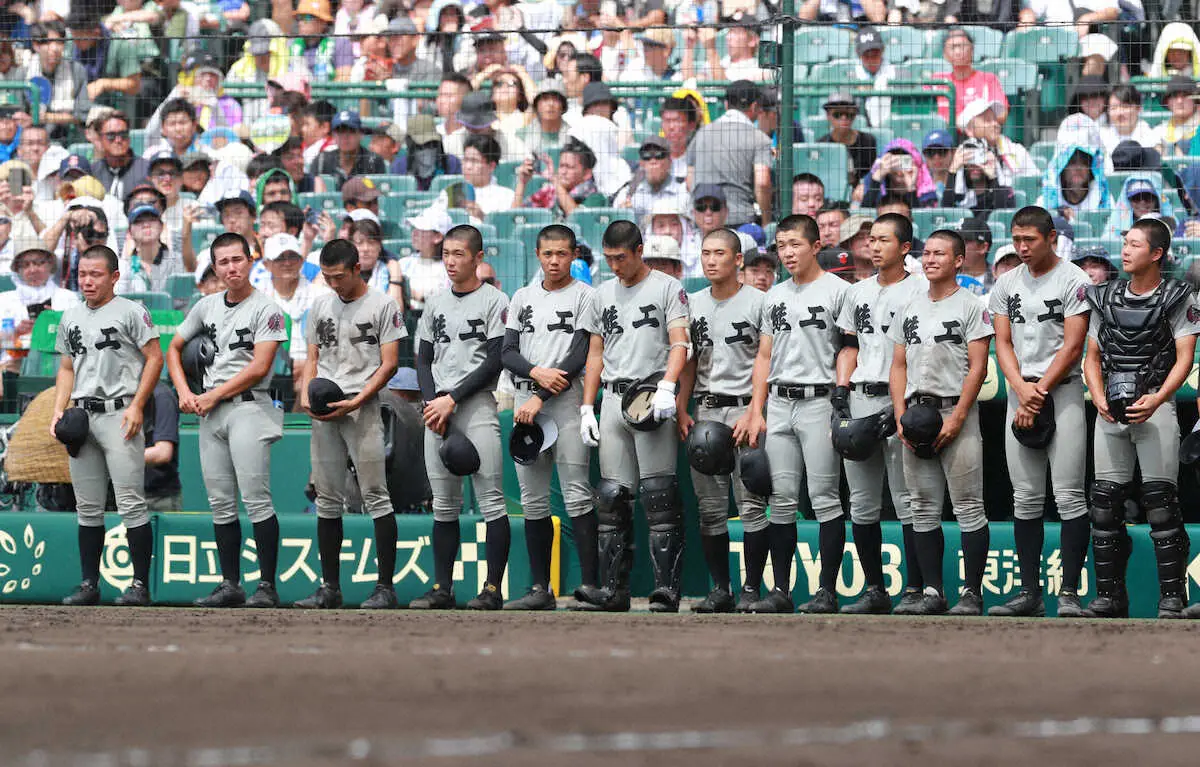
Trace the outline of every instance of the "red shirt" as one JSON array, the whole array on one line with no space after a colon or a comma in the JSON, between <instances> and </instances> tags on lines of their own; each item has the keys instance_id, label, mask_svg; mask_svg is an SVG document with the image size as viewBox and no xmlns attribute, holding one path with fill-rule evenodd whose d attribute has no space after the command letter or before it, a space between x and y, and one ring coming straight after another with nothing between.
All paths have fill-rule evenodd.
<instances>
[{"instance_id":1,"label":"red shirt","mask_svg":"<svg viewBox=\"0 0 1200 767\"><path fill-rule=\"evenodd\" d=\"M956 101L955 116L961 114L967 104L978 99L1002 102L1006 114L1009 106L1004 90L997 76L991 73L975 70L968 78L961 80L954 79L951 71L934 74L935 79L951 80L955 88ZM949 120L947 99L939 99L938 108L940 117Z\"/></svg>"}]
</instances>

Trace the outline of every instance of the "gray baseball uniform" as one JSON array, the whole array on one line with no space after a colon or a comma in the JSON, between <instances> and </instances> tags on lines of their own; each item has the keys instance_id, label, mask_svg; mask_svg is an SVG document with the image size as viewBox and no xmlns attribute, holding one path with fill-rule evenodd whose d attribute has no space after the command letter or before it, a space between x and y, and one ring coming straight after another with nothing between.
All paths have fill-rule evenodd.
<instances>
[{"instance_id":1,"label":"gray baseball uniform","mask_svg":"<svg viewBox=\"0 0 1200 767\"><path fill-rule=\"evenodd\" d=\"M549 292L539 283L523 287L514 294L509 310L506 329L518 332L520 355L533 366L563 369L576 333L581 330L591 334L599 333L599 314L596 291L590 286L574 280L568 286ZM568 389L545 400L542 412L553 420L559 429L555 445L542 453L534 464L516 466L525 517L529 519L544 519L550 516L550 488L553 470L556 466L568 516L575 517L592 511L592 496L589 478L589 450L580 437L580 406L582 402L582 380L577 377ZM514 374L516 393L515 403L518 408L534 396L535 385L532 379Z\"/></svg>"},{"instance_id":2,"label":"gray baseball uniform","mask_svg":"<svg viewBox=\"0 0 1200 767\"><path fill-rule=\"evenodd\" d=\"M399 306L392 298L370 287L363 296L347 304L332 292L318 297L308 313L306 343L318 347L317 376L334 381L349 398L361 392L382 363L381 350L383 345L398 342L408 337ZM343 514L347 478L346 455L353 461L365 511L374 519L393 512L386 476L383 427L378 396L374 396L356 410L334 421L313 420L312 425L311 450L314 484L317 492L316 509L319 517L336 518Z\"/></svg>"},{"instance_id":3,"label":"gray baseball uniform","mask_svg":"<svg viewBox=\"0 0 1200 767\"><path fill-rule=\"evenodd\" d=\"M803 285L791 280L773 286L766 296L760 333L772 339L765 448L773 475L770 523L795 525L802 473L807 479L811 506L818 522L827 522L842 515L839 493L841 461L832 444L829 428L833 409L829 397L835 378L835 363L841 340L836 321L846 299L848 283L827 272Z\"/></svg>"},{"instance_id":4,"label":"gray baseball uniform","mask_svg":"<svg viewBox=\"0 0 1200 767\"><path fill-rule=\"evenodd\" d=\"M251 522L260 522L274 515L270 486L270 446L282 436L283 412L273 404L268 393L271 377L270 373L248 390L215 406L200 422L200 454L202 470L215 525L229 524L237 520L237 503L239 490ZM214 362L206 369L204 383L206 392L224 384L252 362L256 343L288 340L284 315L275 303L255 289L247 298L230 306L224 292L204 297L192 308L176 333L186 341L202 331L215 337L217 350Z\"/></svg>"},{"instance_id":5,"label":"gray baseball uniform","mask_svg":"<svg viewBox=\"0 0 1200 767\"><path fill-rule=\"evenodd\" d=\"M911 276L886 286L881 285L876 275L852 285L837 319L838 328L855 334L858 342L858 363L851 376L850 411L853 418L870 416L891 405L888 387L894 346L887 334L894 319L911 300L927 288L928 283ZM903 469L903 446L898 437L893 435L866 461L843 461L849 494L851 520L858 525L879 522L882 507L883 477L885 472L896 515L903 524L912 524Z\"/></svg>"},{"instance_id":6,"label":"gray baseball uniform","mask_svg":"<svg viewBox=\"0 0 1200 767\"><path fill-rule=\"evenodd\" d=\"M906 398L918 393L945 398L956 398L961 395L968 368L968 345L970 341L989 338L993 333L989 314L981 300L963 288L958 288L954 293L935 302L925 290L913 299L891 324L887 334L892 343L905 346L907 373ZM918 458L910 449L903 452L903 463L915 531L919 533L931 532L940 526L943 485L948 486L953 509L962 532L970 533L987 525L983 503L982 443L976 403L971 409L958 436L930 460ZM953 405L941 408L943 417L948 417L954 409Z\"/></svg>"},{"instance_id":7,"label":"gray baseball uniform","mask_svg":"<svg viewBox=\"0 0 1200 767\"><path fill-rule=\"evenodd\" d=\"M66 310L60 319L56 341L56 352L70 355L75 377L71 397L88 415L89 435L78 455L68 460L76 498L78 525L88 527L103 527L108 483L111 479L118 510L128 528L143 526L149 521L144 491L144 435L140 428L132 440L125 440L122 425L123 411L136 394L145 363L142 347L159 336L148 312L142 304L117 296L95 310L82 303Z\"/></svg>"},{"instance_id":8,"label":"gray baseball uniform","mask_svg":"<svg viewBox=\"0 0 1200 767\"><path fill-rule=\"evenodd\" d=\"M489 341L503 338L508 305L507 297L492 285L484 284L476 290L460 295L453 291L444 291L428 299L417 329L418 342L431 344L433 348L432 370L433 383L437 393L454 393L486 360ZM480 513L490 522L507 514L502 489L502 452L496 402L493 393L496 383L494 377L468 397L456 400L456 409L450 420L450 427L462 431L480 454L480 469L472 478ZM426 466L432 490L435 521L456 521L461 513L463 493L462 478L451 474L442 463L438 453L443 437L427 429L424 442Z\"/></svg>"},{"instance_id":9,"label":"gray baseball uniform","mask_svg":"<svg viewBox=\"0 0 1200 767\"><path fill-rule=\"evenodd\" d=\"M745 412L752 393L752 372L757 353L765 294L752 286L744 285L732 297L719 301L713 298L710 287L689 295L692 317L691 330L696 362L696 378L693 391L696 402L696 421L715 420L732 427ZM728 504L731 475L713 476L691 470L691 474L698 501L701 533L705 535L720 535L727 532ZM740 480L740 466L735 466L733 488L735 501L744 529L751 532L766 529L765 498L748 492ZM737 404L719 404L727 398L737 398Z\"/></svg>"},{"instance_id":10,"label":"gray baseball uniform","mask_svg":"<svg viewBox=\"0 0 1200 767\"><path fill-rule=\"evenodd\" d=\"M1086 433L1082 378L1078 361L1052 392L1056 426L1055 436L1045 451L1027 447L1017 440L1010 427L1020 404L1015 390L1009 386L1005 434L1006 459L1013 488L1014 514L1019 519L1042 518L1045 499L1046 474L1049 467L1054 496L1061 518L1068 521L1089 513L1084 487L1086 464L1085 451L1079 450L1079 436ZM1085 291L1091 280L1074 264L1060 260L1048 273L1035 278L1024 264L999 277L989 296L989 310L993 316L1005 316L1009 320L1013 347L1023 379L1041 379L1064 343L1064 319L1089 312Z\"/></svg>"},{"instance_id":11,"label":"gray baseball uniform","mask_svg":"<svg viewBox=\"0 0 1200 767\"><path fill-rule=\"evenodd\" d=\"M600 333L604 343L602 381L607 400L600 410L600 475L635 492L642 478L674 475L676 469L677 437L672 418L652 431L635 431L625 423L620 406L621 394L628 383L665 370L670 347L669 325L689 318L688 297L680 283L668 275L652 269L642 281L629 288L614 279L604 282L597 291L600 310Z\"/></svg>"}]
</instances>

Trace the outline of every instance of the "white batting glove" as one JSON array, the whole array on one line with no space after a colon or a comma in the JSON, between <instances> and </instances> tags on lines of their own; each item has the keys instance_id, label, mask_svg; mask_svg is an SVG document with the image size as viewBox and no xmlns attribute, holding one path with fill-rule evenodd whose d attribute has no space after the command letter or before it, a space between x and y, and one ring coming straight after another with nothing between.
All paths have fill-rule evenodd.
<instances>
[{"instance_id":1,"label":"white batting glove","mask_svg":"<svg viewBox=\"0 0 1200 767\"><path fill-rule=\"evenodd\" d=\"M653 417L659 421L664 421L676 415L676 384L661 380L657 385L652 402Z\"/></svg>"},{"instance_id":2,"label":"white batting glove","mask_svg":"<svg viewBox=\"0 0 1200 767\"><path fill-rule=\"evenodd\" d=\"M581 422L580 427L580 434L582 441L586 446L595 448L599 446L600 435L599 426L594 411L594 406L590 405L584 405L580 407Z\"/></svg>"}]
</instances>

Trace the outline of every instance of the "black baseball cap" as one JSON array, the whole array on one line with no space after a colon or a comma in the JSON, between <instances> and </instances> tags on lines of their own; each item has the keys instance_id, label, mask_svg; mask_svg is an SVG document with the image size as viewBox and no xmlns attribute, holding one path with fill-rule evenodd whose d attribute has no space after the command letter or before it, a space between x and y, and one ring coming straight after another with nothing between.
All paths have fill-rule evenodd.
<instances>
[{"instance_id":1,"label":"black baseball cap","mask_svg":"<svg viewBox=\"0 0 1200 767\"><path fill-rule=\"evenodd\" d=\"M873 50L883 50L885 46L881 34L873 27L864 27L859 29L856 40L856 53L860 56L864 53Z\"/></svg>"},{"instance_id":2,"label":"black baseball cap","mask_svg":"<svg viewBox=\"0 0 1200 767\"><path fill-rule=\"evenodd\" d=\"M965 241L972 242L985 242L990 245L993 241L993 237L991 229L986 220L976 217L970 217L962 220L959 232Z\"/></svg>"}]
</instances>

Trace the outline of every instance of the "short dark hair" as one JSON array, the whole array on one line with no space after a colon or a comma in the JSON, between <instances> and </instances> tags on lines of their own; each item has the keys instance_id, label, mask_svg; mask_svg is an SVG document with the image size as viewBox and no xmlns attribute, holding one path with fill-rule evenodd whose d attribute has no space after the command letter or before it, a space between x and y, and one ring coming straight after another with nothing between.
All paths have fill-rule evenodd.
<instances>
[{"instance_id":1,"label":"short dark hair","mask_svg":"<svg viewBox=\"0 0 1200 767\"><path fill-rule=\"evenodd\" d=\"M720 238L736 254L742 254L741 239L733 230L727 227L720 227L708 233L702 240L702 244L710 238Z\"/></svg>"},{"instance_id":2,"label":"short dark hair","mask_svg":"<svg viewBox=\"0 0 1200 767\"><path fill-rule=\"evenodd\" d=\"M876 208L892 205L902 205L911 211L913 206L911 201L908 197L906 193L894 192L885 194L879 201Z\"/></svg>"},{"instance_id":3,"label":"short dark hair","mask_svg":"<svg viewBox=\"0 0 1200 767\"><path fill-rule=\"evenodd\" d=\"M380 224L369 219L362 219L353 223L351 227L351 234L359 234L371 239L382 242L383 236Z\"/></svg>"},{"instance_id":4,"label":"short dark hair","mask_svg":"<svg viewBox=\"0 0 1200 767\"><path fill-rule=\"evenodd\" d=\"M926 244L930 240L937 238L947 241L951 244L951 250L954 256L959 257L965 257L966 253L966 245L965 241L959 232L948 229L938 229L929 235L926 239Z\"/></svg>"},{"instance_id":5,"label":"short dark hair","mask_svg":"<svg viewBox=\"0 0 1200 767\"><path fill-rule=\"evenodd\" d=\"M1131 231L1135 229L1142 232L1148 239L1151 252L1162 249L1162 260L1168 255L1172 240L1171 232L1169 228L1161 219L1145 218L1137 221L1130 226Z\"/></svg>"},{"instance_id":6,"label":"short dark hair","mask_svg":"<svg viewBox=\"0 0 1200 767\"><path fill-rule=\"evenodd\" d=\"M797 232L806 240L811 243L819 242L819 228L814 218L804 214L792 214L782 218L777 227L777 233L786 231Z\"/></svg>"},{"instance_id":7,"label":"short dark hair","mask_svg":"<svg viewBox=\"0 0 1200 767\"><path fill-rule=\"evenodd\" d=\"M246 166L245 172L248 178L258 178L268 171L274 169L282 169L282 162L278 156L271 154L257 154L250 158Z\"/></svg>"},{"instance_id":8,"label":"short dark hair","mask_svg":"<svg viewBox=\"0 0 1200 767\"><path fill-rule=\"evenodd\" d=\"M1141 106L1143 102L1142 95L1136 87L1128 84L1123 84L1115 87L1110 94L1110 98L1116 98L1120 103Z\"/></svg>"},{"instance_id":9,"label":"short dark hair","mask_svg":"<svg viewBox=\"0 0 1200 767\"><path fill-rule=\"evenodd\" d=\"M34 44L43 43L47 41L51 34L55 34L61 38L65 39L67 35L66 25L63 22L55 20L37 22L30 26L29 31L30 38Z\"/></svg>"},{"instance_id":10,"label":"short dark hair","mask_svg":"<svg viewBox=\"0 0 1200 767\"><path fill-rule=\"evenodd\" d=\"M560 150L560 155L568 153L576 155L585 169L594 169L597 163L597 158L595 154L588 145L574 138L570 138Z\"/></svg>"},{"instance_id":11,"label":"short dark hair","mask_svg":"<svg viewBox=\"0 0 1200 767\"><path fill-rule=\"evenodd\" d=\"M1030 205L1022 208L1013 216L1010 226L1010 230L1019 227L1034 227L1042 236L1048 236L1055 228L1052 216L1046 209L1035 205Z\"/></svg>"},{"instance_id":12,"label":"short dark hair","mask_svg":"<svg viewBox=\"0 0 1200 767\"><path fill-rule=\"evenodd\" d=\"M232 232L224 232L216 237L212 242L210 246L210 252L215 263L215 253L218 248L233 245L238 245L247 259L252 258L252 252L248 241L240 234Z\"/></svg>"},{"instance_id":13,"label":"short dark hair","mask_svg":"<svg viewBox=\"0 0 1200 767\"><path fill-rule=\"evenodd\" d=\"M117 111L113 111L103 116L98 122L97 127L102 126L109 121L115 119L124 123L127 129L131 124L129 118L124 113ZM44 127L46 126L30 126L31 128L38 127Z\"/></svg>"},{"instance_id":14,"label":"short dark hair","mask_svg":"<svg viewBox=\"0 0 1200 767\"><path fill-rule=\"evenodd\" d=\"M303 140L297 136L289 136L275 151L271 153L280 158L286 153L293 150L303 150Z\"/></svg>"},{"instance_id":15,"label":"short dark hair","mask_svg":"<svg viewBox=\"0 0 1200 767\"><path fill-rule=\"evenodd\" d=\"M695 104L691 99L672 97L666 97L663 102L660 113L668 111L676 111L684 113L688 122L697 122L698 118L697 109Z\"/></svg>"},{"instance_id":16,"label":"short dark hair","mask_svg":"<svg viewBox=\"0 0 1200 767\"><path fill-rule=\"evenodd\" d=\"M465 242L471 254L475 255L483 251L483 240L481 232L474 226L466 224L461 224L453 227L447 231L443 238L443 242L453 239L454 240Z\"/></svg>"},{"instance_id":17,"label":"short dark hair","mask_svg":"<svg viewBox=\"0 0 1200 767\"><path fill-rule=\"evenodd\" d=\"M804 172L795 175L792 180L792 185L794 186L801 183L811 183L819 185L824 191L824 184L820 177L810 172Z\"/></svg>"},{"instance_id":18,"label":"short dark hair","mask_svg":"<svg viewBox=\"0 0 1200 767\"><path fill-rule=\"evenodd\" d=\"M502 157L502 150L496 138L487 134L470 134L463 143L464 155L466 149L473 148L482 155L487 164L498 165Z\"/></svg>"},{"instance_id":19,"label":"short dark hair","mask_svg":"<svg viewBox=\"0 0 1200 767\"><path fill-rule=\"evenodd\" d=\"M816 217L828 213L837 213L843 215L843 221L850 216L849 208L834 204L830 204L823 207L816 212Z\"/></svg>"},{"instance_id":20,"label":"short dark hair","mask_svg":"<svg viewBox=\"0 0 1200 767\"><path fill-rule=\"evenodd\" d=\"M167 203L166 196L153 186L146 181L132 188L125 200L124 209L127 215L132 209L135 196L145 193L152 193L158 202L160 213L164 212L167 207Z\"/></svg>"},{"instance_id":21,"label":"short dark hair","mask_svg":"<svg viewBox=\"0 0 1200 767\"><path fill-rule=\"evenodd\" d=\"M271 212L275 212L280 213L284 219L285 230L301 230L304 225L304 212L300 207L291 202L285 201L276 201L266 204L260 213Z\"/></svg>"},{"instance_id":22,"label":"short dark hair","mask_svg":"<svg viewBox=\"0 0 1200 767\"><path fill-rule=\"evenodd\" d=\"M349 240L342 238L330 240L322 247L319 257L320 266L325 267L342 266L349 269L359 263L359 253L357 247Z\"/></svg>"},{"instance_id":23,"label":"short dark hair","mask_svg":"<svg viewBox=\"0 0 1200 767\"><path fill-rule=\"evenodd\" d=\"M296 91L285 91L276 96L276 104L284 114L289 115L295 114L300 115L309 102L307 97L303 93Z\"/></svg>"},{"instance_id":24,"label":"short dark hair","mask_svg":"<svg viewBox=\"0 0 1200 767\"><path fill-rule=\"evenodd\" d=\"M890 225L899 242L904 243L912 243L913 239L913 225L910 219L897 213L886 213L881 215L876 219L875 223L880 224L886 224Z\"/></svg>"},{"instance_id":25,"label":"short dark hair","mask_svg":"<svg viewBox=\"0 0 1200 767\"><path fill-rule=\"evenodd\" d=\"M189 102L182 98L176 98L168 101L163 105L160 114L160 121L164 123L170 115L178 113L185 114L194 124L196 120L195 107Z\"/></svg>"},{"instance_id":26,"label":"short dark hair","mask_svg":"<svg viewBox=\"0 0 1200 767\"><path fill-rule=\"evenodd\" d=\"M312 117L322 124L331 123L336 113L336 107L330 102L324 99L311 102L303 109L302 115Z\"/></svg>"},{"instance_id":27,"label":"short dark hair","mask_svg":"<svg viewBox=\"0 0 1200 767\"><path fill-rule=\"evenodd\" d=\"M589 82L601 82L603 79L603 66L599 58L592 54L584 52L576 52L573 57L576 64L577 72L581 75L585 75L589 78Z\"/></svg>"},{"instance_id":28,"label":"short dark hair","mask_svg":"<svg viewBox=\"0 0 1200 767\"><path fill-rule=\"evenodd\" d=\"M470 79L460 72L450 72L445 74L444 74L441 80L442 83L449 82L465 86L468 92L474 91L474 89Z\"/></svg>"},{"instance_id":29,"label":"short dark hair","mask_svg":"<svg viewBox=\"0 0 1200 767\"><path fill-rule=\"evenodd\" d=\"M567 241L571 251L575 251L577 247L577 238L575 232L571 228L561 224L551 224L541 229L537 237L536 246L537 250L540 250L544 241L552 240L559 241Z\"/></svg>"},{"instance_id":30,"label":"short dark hair","mask_svg":"<svg viewBox=\"0 0 1200 767\"><path fill-rule=\"evenodd\" d=\"M119 267L119 262L116 253L110 248L105 245L93 245L85 250L80 256L80 260L85 259L103 259L106 263L107 269L110 274L116 272Z\"/></svg>"},{"instance_id":31,"label":"short dark hair","mask_svg":"<svg viewBox=\"0 0 1200 767\"><path fill-rule=\"evenodd\" d=\"M603 234L602 241L602 247L625 250L633 253L643 246L643 240L641 231L633 222L625 220L618 220L610 223Z\"/></svg>"},{"instance_id":32,"label":"short dark hair","mask_svg":"<svg viewBox=\"0 0 1200 767\"><path fill-rule=\"evenodd\" d=\"M293 181L290 176L285 172L272 174L264 180L264 191L266 186L275 183L282 183L288 186L290 192Z\"/></svg>"}]
</instances>

